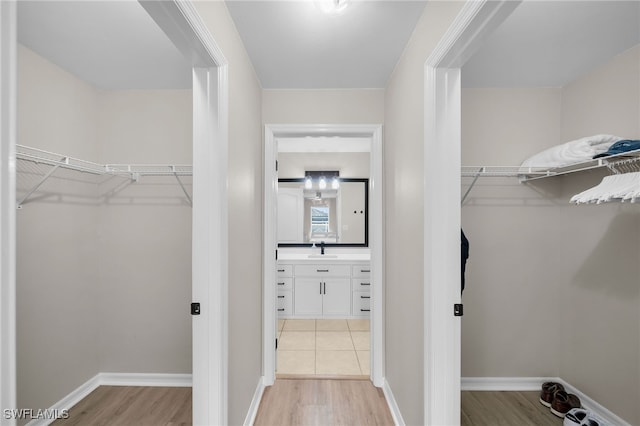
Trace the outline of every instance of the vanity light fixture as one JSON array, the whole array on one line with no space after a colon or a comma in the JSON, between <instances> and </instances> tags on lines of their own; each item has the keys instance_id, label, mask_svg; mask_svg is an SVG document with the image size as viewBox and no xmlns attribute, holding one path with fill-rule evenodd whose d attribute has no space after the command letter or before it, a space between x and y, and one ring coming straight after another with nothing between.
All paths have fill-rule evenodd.
<instances>
[{"instance_id":1,"label":"vanity light fixture","mask_svg":"<svg viewBox=\"0 0 640 426\"><path fill-rule=\"evenodd\" d=\"M327 189L328 186L331 185L331 189L335 190L339 189L339 179L340 175L339 171L305 171L304 184L304 188L308 190L316 188L322 190Z\"/></svg>"}]
</instances>

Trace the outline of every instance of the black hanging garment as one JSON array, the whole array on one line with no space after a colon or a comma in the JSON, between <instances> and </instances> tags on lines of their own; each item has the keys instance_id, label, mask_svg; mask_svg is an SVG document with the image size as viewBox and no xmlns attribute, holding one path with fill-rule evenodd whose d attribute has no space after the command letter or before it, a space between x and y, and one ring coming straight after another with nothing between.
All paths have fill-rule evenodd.
<instances>
[{"instance_id":1,"label":"black hanging garment","mask_svg":"<svg viewBox=\"0 0 640 426\"><path fill-rule=\"evenodd\" d=\"M461 294L465 287L465 270L466 262L469 256L469 242L461 228Z\"/></svg>"}]
</instances>

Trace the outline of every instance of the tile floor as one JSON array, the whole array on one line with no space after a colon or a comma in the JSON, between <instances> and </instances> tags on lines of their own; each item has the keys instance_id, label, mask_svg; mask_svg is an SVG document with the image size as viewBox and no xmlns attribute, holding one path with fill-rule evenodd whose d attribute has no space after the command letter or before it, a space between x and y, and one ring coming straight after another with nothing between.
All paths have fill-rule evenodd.
<instances>
[{"instance_id":1,"label":"tile floor","mask_svg":"<svg viewBox=\"0 0 640 426\"><path fill-rule=\"evenodd\" d=\"M289 375L370 376L370 332L368 319L325 319L321 320L309 319L289 319L278 321L278 329L277 374L284 375Z\"/></svg>"}]
</instances>

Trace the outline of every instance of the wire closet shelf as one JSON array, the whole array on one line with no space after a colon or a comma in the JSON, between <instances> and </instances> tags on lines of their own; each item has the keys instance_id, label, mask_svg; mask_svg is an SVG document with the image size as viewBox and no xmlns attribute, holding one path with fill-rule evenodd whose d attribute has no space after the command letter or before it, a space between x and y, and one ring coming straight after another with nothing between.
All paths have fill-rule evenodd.
<instances>
[{"instance_id":1,"label":"wire closet shelf","mask_svg":"<svg viewBox=\"0 0 640 426\"><path fill-rule=\"evenodd\" d=\"M475 184L478 178L483 177L518 177L521 183L534 180L590 170L606 168L615 174L620 174L640 171L640 149L623 153L554 168L511 166L465 166L461 167L461 176L474 178L461 200L463 204Z\"/></svg>"},{"instance_id":2,"label":"wire closet shelf","mask_svg":"<svg viewBox=\"0 0 640 426\"><path fill-rule=\"evenodd\" d=\"M192 198L188 193L180 177L193 175L193 165L175 164L100 164L65 155L16 144L16 159L47 165L52 167L21 199L17 200L17 207L21 208L22 204L59 168L102 176L118 176L128 178L136 182L143 176L172 176L176 178L190 205L192 205Z\"/></svg>"},{"instance_id":3,"label":"wire closet shelf","mask_svg":"<svg viewBox=\"0 0 640 426\"><path fill-rule=\"evenodd\" d=\"M174 164L100 164L76 158L69 156L22 145L16 145L16 155L18 159L30 161L41 164L45 164L57 167L98 175L105 175L124 176L135 180L139 177L146 176L192 176L192 165Z\"/></svg>"}]
</instances>

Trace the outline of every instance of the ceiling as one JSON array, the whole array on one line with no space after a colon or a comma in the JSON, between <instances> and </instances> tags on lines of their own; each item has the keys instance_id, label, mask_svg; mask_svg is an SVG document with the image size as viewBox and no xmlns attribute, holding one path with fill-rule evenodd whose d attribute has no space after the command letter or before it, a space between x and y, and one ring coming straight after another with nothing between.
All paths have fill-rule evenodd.
<instances>
[{"instance_id":1,"label":"ceiling","mask_svg":"<svg viewBox=\"0 0 640 426\"><path fill-rule=\"evenodd\" d=\"M313 1L227 1L227 5L263 87L267 89L282 88L288 89L307 88L381 88L386 86L387 81L400 57L425 6L425 1L354 1L342 12L335 14L324 13Z\"/></svg>"},{"instance_id":2,"label":"ceiling","mask_svg":"<svg viewBox=\"0 0 640 426\"><path fill-rule=\"evenodd\" d=\"M32 1L20 0L17 7L18 29L18 41L37 53L82 79L101 89L132 89L191 88L191 66L137 1L51 1Z\"/></svg>"},{"instance_id":3,"label":"ceiling","mask_svg":"<svg viewBox=\"0 0 640 426\"><path fill-rule=\"evenodd\" d=\"M486 42L462 68L463 87L561 87L598 66L607 62L616 55L640 43L640 1L566 1L524 1L493 34L489 36Z\"/></svg>"},{"instance_id":4,"label":"ceiling","mask_svg":"<svg viewBox=\"0 0 640 426\"><path fill-rule=\"evenodd\" d=\"M311 0L269 1L226 0L227 5L263 87L292 89L325 88L384 88L425 6L425 1L354 0L347 9L336 15L323 14ZM109 1L36 1L20 0L18 4L18 41L79 77L102 89L190 88L191 83L190 65L135 0ZM529 0L524 2L486 42L463 68L463 84L467 87L501 87L561 86L632 46L640 43L640 1L549 1Z\"/></svg>"}]
</instances>

